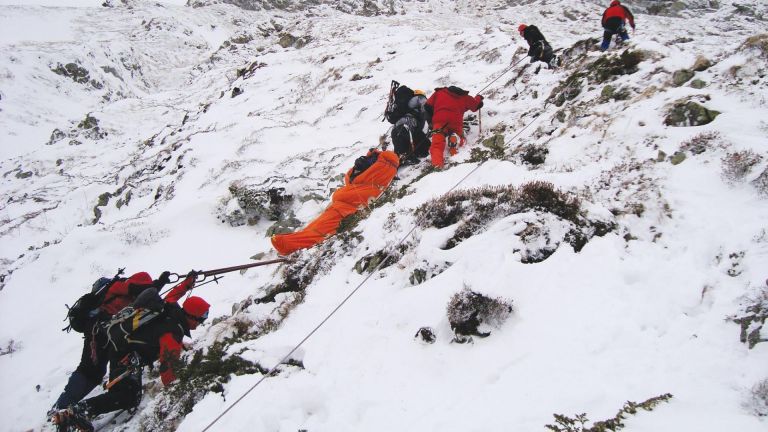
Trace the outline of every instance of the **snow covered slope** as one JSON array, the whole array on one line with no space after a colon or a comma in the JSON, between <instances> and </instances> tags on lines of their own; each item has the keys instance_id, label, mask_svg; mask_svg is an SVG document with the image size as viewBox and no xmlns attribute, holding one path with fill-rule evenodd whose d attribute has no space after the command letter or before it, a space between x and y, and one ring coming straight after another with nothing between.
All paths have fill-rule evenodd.
<instances>
[{"instance_id":1,"label":"snow covered slope","mask_svg":"<svg viewBox=\"0 0 768 432\"><path fill-rule=\"evenodd\" d=\"M380 120L391 79L425 90L455 84L487 97L481 120L474 115L467 145L444 171L432 172L426 163L403 170L388 194L327 243L299 254L292 264L233 274L194 292L212 302L212 321L194 332L187 373L171 388L160 392L156 372L147 372L141 410L115 430L202 430L271 369L364 280L351 299L283 364L209 430L322 431L357 430L544 430L556 414L586 413L591 422L613 418L626 401L641 402L670 392L669 402L625 418L625 431L763 431L768 413L768 350L760 324L768 315L765 264L768 254L768 145L768 40L763 1L743 1L736 5L707 1L630 3L639 27L627 46L599 53L599 16L606 4L586 0L474 1L322 1L316 2L0 0L0 378L0 405L7 408L0 430L46 429L45 416L80 358L81 338L60 331L66 308L100 276L111 276L118 267L152 273L223 267L272 256L267 233L299 227L317 215L356 157L379 144L389 125ZM446 309L465 289L512 304L510 318L481 325L491 336L455 337ZM537 24L566 61L559 71L540 70L521 59L527 48L515 30L520 23ZM433 344L414 336L423 326L435 332ZM439 200L458 183L457 194Z\"/></svg>"}]
</instances>

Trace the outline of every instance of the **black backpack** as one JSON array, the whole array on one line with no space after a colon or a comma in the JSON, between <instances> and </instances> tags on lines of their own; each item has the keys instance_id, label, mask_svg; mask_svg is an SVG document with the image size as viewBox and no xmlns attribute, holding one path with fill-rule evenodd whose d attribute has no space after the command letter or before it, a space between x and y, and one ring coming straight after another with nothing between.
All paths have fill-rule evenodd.
<instances>
[{"instance_id":1,"label":"black backpack","mask_svg":"<svg viewBox=\"0 0 768 432\"><path fill-rule=\"evenodd\" d=\"M358 157L355 161L353 169L350 175L350 183L360 174L365 171L369 168L377 161L379 153L373 151L369 151L369 153L363 156Z\"/></svg>"},{"instance_id":2,"label":"black backpack","mask_svg":"<svg viewBox=\"0 0 768 432\"><path fill-rule=\"evenodd\" d=\"M109 289L114 283L123 279L118 276L123 273L121 268L115 277L111 279L103 277L95 281L90 292L83 295L70 307L66 305L68 309L67 316L65 319L69 321L69 325L61 330L69 332L71 330L81 333L87 330L94 321L98 319L100 313L99 308L103 303Z\"/></svg>"},{"instance_id":3,"label":"black backpack","mask_svg":"<svg viewBox=\"0 0 768 432\"><path fill-rule=\"evenodd\" d=\"M150 288L141 292L134 302L130 305L117 312L110 320L102 323L98 326L96 331L102 334L106 343L113 350L118 353L126 351L131 342L143 343L140 341L135 341L131 337L139 328L156 319L162 316L171 305L164 302L155 288Z\"/></svg>"},{"instance_id":4,"label":"black backpack","mask_svg":"<svg viewBox=\"0 0 768 432\"><path fill-rule=\"evenodd\" d=\"M408 87L393 80L391 84L389 97L384 116L391 124L395 124L397 121L408 113L408 103L414 95L414 91Z\"/></svg>"}]
</instances>

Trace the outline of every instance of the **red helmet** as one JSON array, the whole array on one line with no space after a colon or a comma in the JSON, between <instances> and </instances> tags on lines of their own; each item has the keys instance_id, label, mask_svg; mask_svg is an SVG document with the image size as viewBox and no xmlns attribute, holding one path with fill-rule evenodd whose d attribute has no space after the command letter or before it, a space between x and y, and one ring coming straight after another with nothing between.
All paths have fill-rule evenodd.
<instances>
[{"instance_id":1,"label":"red helmet","mask_svg":"<svg viewBox=\"0 0 768 432\"><path fill-rule=\"evenodd\" d=\"M527 27L527 25L525 24L520 24L518 28L518 32L522 34L523 32Z\"/></svg>"},{"instance_id":2,"label":"red helmet","mask_svg":"<svg viewBox=\"0 0 768 432\"><path fill-rule=\"evenodd\" d=\"M210 306L206 301L199 297L195 296L191 296L185 300L183 304L183 310L190 316L196 318L199 322L207 318L207 314Z\"/></svg>"},{"instance_id":3,"label":"red helmet","mask_svg":"<svg viewBox=\"0 0 768 432\"><path fill-rule=\"evenodd\" d=\"M610 4L610 6L616 6L620 4L620 1L618 0L613 0Z\"/></svg>"}]
</instances>

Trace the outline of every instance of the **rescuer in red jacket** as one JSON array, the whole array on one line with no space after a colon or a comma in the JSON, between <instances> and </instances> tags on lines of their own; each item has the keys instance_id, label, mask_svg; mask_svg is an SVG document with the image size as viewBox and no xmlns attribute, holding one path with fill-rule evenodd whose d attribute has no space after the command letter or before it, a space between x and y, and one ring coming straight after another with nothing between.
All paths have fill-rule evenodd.
<instances>
[{"instance_id":1,"label":"rescuer in red jacket","mask_svg":"<svg viewBox=\"0 0 768 432\"><path fill-rule=\"evenodd\" d=\"M604 51L608 49L611 39L615 34L619 34L622 40L625 41L629 39L625 26L627 20L634 32L635 24L633 15L628 8L620 4L620 0L613 0L608 8L604 12L602 18L602 25L604 29L603 39L601 45L601 50Z\"/></svg>"},{"instance_id":2,"label":"rescuer in red jacket","mask_svg":"<svg viewBox=\"0 0 768 432\"><path fill-rule=\"evenodd\" d=\"M169 282L169 272L164 272L157 280L153 280L147 272L138 272L126 279L116 277L112 279L101 278L93 284L93 291L106 290L103 302L90 312L83 333L84 342L80 362L75 371L71 374L67 384L51 410L51 414L59 409L65 408L81 400L97 386L99 385L107 370L108 354L105 341L99 340L93 330L96 325L111 318L115 313L132 303L139 294L149 288L161 288Z\"/></svg>"},{"instance_id":3,"label":"rescuer in red jacket","mask_svg":"<svg viewBox=\"0 0 768 432\"><path fill-rule=\"evenodd\" d=\"M438 88L425 103L433 109L432 124L433 131L430 150L432 164L436 167L442 168L444 164L444 153L446 145L446 138L452 139L449 145L450 155L456 155L456 146L464 144L463 127L463 114L469 110L474 112L483 107L483 96L479 95L472 97L468 95L468 91L454 86L444 88ZM457 137L459 142L455 142Z\"/></svg>"},{"instance_id":4,"label":"rescuer in red jacket","mask_svg":"<svg viewBox=\"0 0 768 432\"><path fill-rule=\"evenodd\" d=\"M172 289L165 297L162 312L155 318L130 333L122 349L116 350L110 345L109 361L110 369L109 379L112 385L106 393L84 400L52 415L52 420L58 427L71 427L81 430L93 430L90 419L98 415L121 409L131 409L140 403L142 392L141 367L159 360L160 364L159 372L162 383L167 386L177 378L172 367L181 355L183 336L190 336L190 332L207 319L210 305L200 297L192 296L184 301L183 306L178 305L178 300L193 287L197 275L192 271L186 279ZM162 302L155 291L152 295Z\"/></svg>"}]
</instances>

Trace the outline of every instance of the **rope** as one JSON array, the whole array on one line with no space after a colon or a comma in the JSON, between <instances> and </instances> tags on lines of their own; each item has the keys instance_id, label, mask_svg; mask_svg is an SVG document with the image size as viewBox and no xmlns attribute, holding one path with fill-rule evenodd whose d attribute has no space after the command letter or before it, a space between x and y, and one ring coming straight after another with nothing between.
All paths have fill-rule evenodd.
<instances>
[{"instance_id":1,"label":"rope","mask_svg":"<svg viewBox=\"0 0 768 432\"><path fill-rule=\"evenodd\" d=\"M427 215L423 215L421 219L417 220L412 227L385 256L373 270L317 325L296 345L274 366L247 390L206 426L201 432L206 432L212 427L258 386L268 377L274 374L279 366L287 361L290 357L295 352L345 305L348 301L384 264L391 255L393 250L395 250L405 242L413 233L419 225L419 222ZM487 161L483 161L474 168L451 187L446 193L447 194L453 191L478 170ZM508 141L509 143L517 137L537 119L542 115L535 117L526 125L521 129ZM521 61L518 61L485 87L480 93Z\"/></svg>"},{"instance_id":2,"label":"rope","mask_svg":"<svg viewBox=\"0 0 768 432\"><path fill-rule=\"evenodd\" d=\"M481 93L491 86L493 83L499 79L516 66L523 60L527 58L527 56L520 57L522 58L510 66L505 70L496 78L491 81L483 88L477 92L477 95Z\"/></svg>"}]
</instances>

